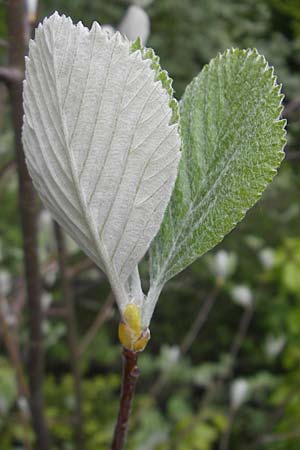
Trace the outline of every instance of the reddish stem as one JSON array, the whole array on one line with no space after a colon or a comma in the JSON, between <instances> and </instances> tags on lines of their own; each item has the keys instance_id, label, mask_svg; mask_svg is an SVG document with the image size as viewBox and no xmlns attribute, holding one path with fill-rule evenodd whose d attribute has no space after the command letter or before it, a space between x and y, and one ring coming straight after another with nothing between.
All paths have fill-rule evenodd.
<instances>
[{"instance_id":1,"label":"reddish stem","mask_svg":"<svg viewBox=\"0 0 300 450\"><path fill-rule=\"evenodd\" d=\"M125 445L129 418L136 385L139 375L139 369L137 365L138 353L123 348L123 364L122 387L118 417L115 429L113 441L111 448L111 450L123 450Z\"/></svg>"}]
</instances>

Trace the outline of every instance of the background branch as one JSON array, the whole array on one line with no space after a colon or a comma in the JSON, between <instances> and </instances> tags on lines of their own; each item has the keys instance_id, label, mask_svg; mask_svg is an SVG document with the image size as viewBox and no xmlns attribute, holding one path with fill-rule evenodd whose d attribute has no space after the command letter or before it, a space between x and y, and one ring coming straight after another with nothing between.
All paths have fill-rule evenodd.
<instances>
[{"instance_id":1,"label":"background branch","mask_svg":"<svg viewBox=\"0 0 300 450\"><path fill-rule=\"evenodd\" d=\"M231 344L229 352L230 360L230 367L226 370L224 374L213 380L208 385L200 405L200 412L203 412L210 403L215 395L218 393L226 380L231 377L237 360L238 355L245 339L253 314L253 310L252 306L244 309L244 311L240 319L237 331ZM199 415L190 422L190 425L184 428L180 434L183 437L190 433L197 424L199 420ZM228 429L224 433L228 435L224 439L225 445L227 439L229 443L230 434L235 416L234 415L229 419ZM221 437L221 443L223 439L223 434Z\"/></svg>"},{"instance_id":2,"label":"background branch","mask_svg":"<svg viewBox=\"0 0 300 450\"><path fill-rule=\"evenodd\" d=\"M199 334L202 328L205 323L210 312L216 300L220 288L217 284L208 297L202 302L198 312L188 331L185 335L181 343L179 348L180 350L179 357L183 357L189 350ZM157 378L150 389L150 395L153 400L157 398L165 385L167 381L167 377L165 373L161 372Z\"/></svg>"},{"instance_id":3,"label":"background branch","mask_svg":"<svg viewBox=\"0 0 300 450\"><path fill-rule=\"evenodd\" d=\"M73 426L74 428L74 439L76 450L84 450L84 444L83 418L82 409L82 399L81 376L79 361L79 352L77 336L77 330L73 299L72 291L67 269L67 257L64 232L58 224L54 221L54 228L57 246L60 278L62 295L65 306L65 315L67 323L67 333L68 345L70 353L70 361L73 378L75 402L75 413Z\"/></svg>"},{"instance_id":4,"label":"background branch","mask_svg":"<svg viewBox=\"0 0 300 450\"><path fill-rule=\"evenodd\" d=\"M24 73L19 69L16 67L4 67L0 66L0 81L1 81L8 85L14 83L22 81L24 77Z\"/></svg>"},{"instance_id":5,"label":"background branch","mask_svg":"<svg viewBox=\"0 0 300 450\"><path fill-rule=\"evenodd\" d=\"M30 416L28 413L27 409L20 406L21 400L25 400L28 405L29 403L29 391L24 371L20 350L18 341L16 338L15 333L11 332L6 315L9 314L7 300L0 294L0 329L3 341L12 366L15 372L18 397L18 402L21 416L24 427L27 431L30 424ZM25 450L31 450L32 448L30 441L25 430L24 441ZM13 315L13 319L18 320L16 315ZM14 327L16 329L16 323Z\"/></svg>"},{"instance_id":6,"label":"background branch","mask_svg":"<svg viewBox=\"0 0 300 450\"><path fill-rule=\"evenodd\" d=\"M41 285L37 247L37 221L36 198L30 177L27 170L21 138L23 119L22 82L18 80L10 80L8 85L11 103L13 130L14 128L15 147L18 171L19 187L19 197L24 256L24 261L28 302L30 345L28 367L30 394L30 403L34 428L36 435L36 450L46 450L50 449L48 432L43 411L44 404L42 391L44 366L43 361L42 336L41 326L42 322L41 297ZM30 27L26 21L25 6L23 0L10 0L7 7L8 19L9 49L9 62L10 66L23 73L24 69L24 56L26 52Z\"/></svg>"},{"instance_id":7,"label":"background branch","mask_svg":"<svg viewBox=\"0 0 300 450\"><path fill-rule=\"evenodd\" d=\"M114 297L112 293L110 293L91 326L83 338L79 346L79 356L82 356L86 351L99 332L99 330L105 321L109 319L112 316L113 312Z\"/></svg>"},{"instance_id":8,"label":"background branch","mask_svg":"<svg viewBox=\"0 0 300 450\"><path fill-rule=\"evenodd\" d=\"M1 180L2 176L6 175L7 172L11 170L15 167L15 163L16 163L14 159L12 159L3 164L0 168L0 178Z\"/></svg>"}]
</instances>

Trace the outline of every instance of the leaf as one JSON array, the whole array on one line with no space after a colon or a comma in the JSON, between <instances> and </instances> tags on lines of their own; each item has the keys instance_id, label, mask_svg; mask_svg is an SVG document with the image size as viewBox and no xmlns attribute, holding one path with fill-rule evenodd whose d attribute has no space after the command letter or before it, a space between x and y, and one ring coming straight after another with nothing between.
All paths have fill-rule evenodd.
<instances>
[{"instance_id":1,"label":"leaf","mask_svg":"<svg viewBox=\"0 0 300 450\"><path fill-rule=\"evenodd\" d=\"M254 205L267 185L272 179L283 157L283 146L285 142L284 120L279 120L282 109L282 96L273 73L273 69L268 66L264 58L254 50L240 50L234 49L214 58L187 87L180 106L182 139L182 156L175 188L160 230L151 247L151 287L149 297L157 297L164 283L222 240L224 236L242 219L248 209ZM149 300L149 308L153 302Z\"/></svg>"},{"instance_id":2,"label":"leaf","mask_svg":"<svg viewBox=\"0 0 300 450\"><path fill-rule=\"evenodd\" d=\"M173 100L157 76L157 71L151 67L153 61L144 57L141 50L133 48L131 43L118 33L110 36L95 22L90 31L79 22L75 27L70 19L56 13L37 28L35 40L30 43L29 57L26 62L26 80L24 84L24 115L23 140L28 168L40 196L56 220L72 237L89 257L106 272L120 304L124 302L124 288L126 281L145 253L158 230L174 185L180 153L180 142L177 123L171 124L173 113Z\"/></svg>"}]
</instances>

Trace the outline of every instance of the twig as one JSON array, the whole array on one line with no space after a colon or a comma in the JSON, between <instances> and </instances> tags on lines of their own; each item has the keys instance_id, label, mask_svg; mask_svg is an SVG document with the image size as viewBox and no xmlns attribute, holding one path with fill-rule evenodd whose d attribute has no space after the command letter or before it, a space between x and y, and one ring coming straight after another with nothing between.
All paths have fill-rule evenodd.
<instances>
[{"instance_id":1,"label":"twig","mask_svg":"<svg viewBox=\"0 0 300 450\"><path fill-rule=\"evenodd\" d=\"M139 370L137 365L138 353L123 348L123 364L122 387L121 394L119 411L112 444L111 450L122 450L124 447L126 439L128 424L133 399L136 385L139 375Z\"/></svg>"},{"instance_id":2,"label":"twig","mask_svg":"<svg viewBox=\"0 0 300 450\"><path fill-rule=\"evenodd\" d=\"M62 318L66 318L68 314L66 308L62 306L58 307L51 307L47 309L46 314L47 317L53 317L58 318L58 317Z\"/></svg>"},{"instance_id":3,"label":"twig","mask_svg":"<svg viewBox=\"0 0 300 450\"><path fill-rule=\"evenodd\" d=\"M246 336L247 331L253 315L253 309L254 308L250 307L245 308L239 323L237 331L235 335L229 351L230 361L231 361L230 368L222 375L216 380L211 383L208 387L208 389L201 404L201 409L203 409L209 402L214 394L219 391L223 384L225 380L229 378L232 374L235 366L238 355L243 343Z\"/></svg>"},{"instance_id":4,"label":"twig","mask_svg":"<svg viewBox=\"0 0 300 450\"><path fill-rule=\"evenodd\" d=\"M227 427L224 433L223 433L220 441L219 450L228 450L229 448L229 443L232 429L235 418L235 414L236 410L234 408L230 408L228 422Z\"/></svg>"},{"instance_id":5,"label":"twig","mask_svg":"<svg viewBox=\"0 0 300 450\"><path fill-rule=\"evenodd\" d=\"M251 320L253 316L253 308L251 307L247 307L244 311L239 323L238 329L229 352L230 356L232 362L231 371L228 375L230 375L231 374L239 352L246 336Z\"/></svg>"},{"instance_id":6,"label":"twig","mask_svg":"<svg viewBox=\"0 0 300 450\"><path fill-rule=\"evenodd\" d=\"M14 158L13 160L8 161L1 166L0 169L0 178L1 178L9 171L15 167L16 160L15 162Z\"/></svg>"},{"instance_id":7,"label":"twig","mask_svg":"<svg viewBox=\"0 0 300 450\"><path fill-rule=\"evenodd\" d=\"M250 307L246 307L240 320L237 332L232 343L229 354L230 356L231 364L230 368L225 375L220 377L215 383L213 383L208 392L206 400L202 406L208 403L213 392L218 392L223 384L226 378L228 378L232 375L237 358L238 355L243 343L253 315L253 309L251 305ZM234 410L230 408L229 414L229 418L228 425L226 429L222 435L220 441L219 450L228 450L229 446L229 442L236 415Z\"/></svg>"},{"instance_id":8,"label":"twig","mask_svg":"<svg viewBox=\"0 0 300 450\"><path fill-rule=\"evenodd\" d=\"M29 392L24 372L20 354L19 348L15 340L9 331L9 327L5 316L4 311L5 306L3 297L0 296L0 328L2 336L4 342L10 358L12 364L15 370L16 377L19 394L22 397L29 398Z\"/></svg>"},{"instance_id":9,"label":"twig","mask_svg":"<svg viewBox=\"0 0 300 450\"><path fill-rule=\"evenodd\" d=\"M9 47L8 46L8 42L5 40L1 38L0 39L0 47L5 48Z\"/></svg>"},{"instance_id":10,"label":"twig","mask_svg":"<svg viewBox=\"0 0 300 450\"><path fill-rule=\"evenodd\" d=\"M18 395L19 400L23 398L29 403L29 391L27 383L24 372L20 351L19 346L17 341L10 331L5 315L4 310L6 306L6 300L0 295L0 329L5 346L11 363L15 373ZM22 420L24 427L28 427L30 424L30 417L25 409L19 406ZM25 434L24 439L24 445L27 450L31 450L32 448L31 444L27 436Z\"/></svg>"},{"instance_id":11,"label":"twig","mask_svg":"<svg viewBox=\"0 0 300 450\"><path fill-rule=\"evenodd\" d=\"M88 258L84 258L75 265L73 267L69 267L68 269L70 278L75 277L82 272L83 272L92 268L95 267L95 263Z\"/></svg>"},{"instance_id":12,"label":"twig","mask_svg":"<svg viewBox=\"0 0 300 450\"><path fill-rule=\"evenodd\" d=\"M298 439L300 440L300 431L290 431L292 432L280 433L272 435L267 435L263 437L262 442L263 443L268 443L277 442L285 440Z\"/></svg>"},{"instance_id":13,"label":"twig","mask_svg":"<svg viewBox=\"0 0 300 450\"><path fill-rule=\"evenodd\" d=\"M288 393L284 399L281 403L278 408L275 409L270 421L267 425L263 436L257 436L252 443L249 448L257 448L261 446L265 441L265 436L272 436L271 433L275 428L277 424L284 415L286 413L286 409L289 403L298 392L300 387L297 383Z\"/></svg>"},{"instance_id":14,"label":"twig","mask_svg":"<svg viewBox=\"0 0 300 450\"><path fill-rule=\"evenodd\" d=\"M240 320L239 324L238 329L235 335L231 346L229 352L231 362L231 366L225 373L215 380L212 381L208 386L200 405L200 411L203 411L206 407L211 401L213 396L219 391L223 384L226 379L231 376L240 350L246 336L253 314L253 308L248 306L244 311ZM184 436L191 432L193 428L198 422L198 418L191 421L189 425L179 434L182 436ZM230 424L230 430L232 427L233 423Z\"/></svg>"},{"instance_id":15,"label":"twig","mask_svg":"<svg viewBox=\"0 0 300 450\"><path fill-rule=\"evenodd\" d=\"M43 360L42 337L42 314L40 298L41 294L41 286L37 247L38 243L37 232L36 198L30 177L27 170L21 139L21 134L23 118L22 81L14 79L8 83L8 87L11 101L12 119L14 131L19 183L19 196L24 255L24 260L28 302L30 343L28 367L30 392L30 402L33 424L36 435L36 449L41 450L46 450L50 449L48 432L43 411L43 396L42 392L44 365ZM11 0L7 3L9 43L9 64L23 74L24 69L24 56L26 52L29 25L26 21L25 9L23 0Z\"/></svg>"},{"instance_id":16,"label":"twig","mask_svg":"<svg viewBox=\"0 0 300 450\"><path fill-rule=\"evenodd\" d=\"M12 295L10 297L10 302L11 310L13 314L16 318L16 333L18 333L18 329L26 301L26 289L25 282L23 278L19 278L14 282L14 286L12 291Z\"/></svg>"},{"instance_id":17,"label":"twig","mask_svg":"<svg viewBox=\"0 0 300 450\"><path fill-rule=\"evenodd\" d=\"M209 314L216 300L219 290L220 286L217 285L210 294L201 305L201 306L189 330L184 337L180 346L180 357L184 356L189 350L196 339L206 321ZM153 400L157 398L160 392L161 392L167 381L166 374L162 372L155 381L150 389L150 394Z\"/></svg>"},{"instance_id":18,"label":"twig","mask_svg":"<svg viewBox=\"0 0 300 450\"><path fill-rule=\"evenodd\" d=\"M74 387L75 401L74 432L74 436L75 446L77 450L84 450L84 444L83 420L82 407L82 399L81 376L79 361L79 355L77 335L76 317L75 316L72 292L67 270L67 260L65 240L63 231L57 223L54 223L55 234L57 245L59 269L61 280L61 289L65 306L67 325L67 336L70 355L70 362L72 371Z\"/></svg>"},{"instance_id":19,"label":"twig","mask_svg":"<svg viewBox=\"0 0 300 450\"><path fill-rule=\"evenodd\" d=\"M81 273L94 267L95 267L95 263L94 263L88 258L84 258L72 267L68 267L67 270L69 278L74 278ZM58 264L53 255L42 267L41 269L42 275L44 275L52 271L57 271L58 269ZM101 272L99 272L100 276Z\"/></svg>"},{"instance_id":20,"label":"twig","mask_svg":"<svg viewBox=\"0 0 300 450\"><path fill-rule=\"evenodd\" d=\"M0 81L4 82L7 85L13 84L22 81L24 77L24 73L19 69L15 67L6 67L0 66Z\"/></svg>"},{"instance_id":21,"label":"twig","mask_svg":"<svg viewBox=\"0 0 300 450\"><path fill-rule=\"evenodd\" d=\"M185 336L180 346L180 350L181 356L185 355L189 350L198 335L208 316L208 315L214 304L219 290L218 286L216 286L211 293L204 302L194 320L190 329Z\"/></svg>"},{"instance_id":22,"label":"twig","mask_svg":"<svg viewBox=\"0 0 300 450\"><path fill-rule=\"evenodd\" d=\"M111 317L113 309L112 309L114 302L114 297L112 293L110 293L107 298L104 304L100 310L96 318L89 329L86 333L81 342L79 346L79 351L78 351L80 358L84 354L96 336L100 328L107 319Z\"/></svg>"}]
</instances>

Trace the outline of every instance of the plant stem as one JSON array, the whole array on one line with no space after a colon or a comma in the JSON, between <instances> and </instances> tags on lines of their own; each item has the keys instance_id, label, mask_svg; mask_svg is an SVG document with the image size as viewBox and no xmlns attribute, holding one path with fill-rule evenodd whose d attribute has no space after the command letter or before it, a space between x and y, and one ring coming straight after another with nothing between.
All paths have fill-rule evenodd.
<instances>
[{"instance_id":1,"label":"plant stem","mask_svg":"<svg viewBox=\"0 0 300 450\"><path fill-rule=\"evenodd\" d=\"M64 232L58 224L54 221L54 227L57 245L59 269L61 281L61 289L66 312L67 330L67 337L70 354L70 363L72 371L74 387L75 405L74 430L74 434L75 448L78 450L84 450L84 444L83 420L82 407L82 398L81 375L79 357L79 348L78 344L76 320L74 308L73 297L69 278L67 268L67 257Z\"/></svg>"},{"instance_id":2,"label":"plant stem","mask_svg":"<svg viewBox=\"0 0 300 450\"><path fill-rule=\"evenodd\" d=\"M137 365L138 353L123 348L123 366L122 385L120 403L119 411L112 444L111 450L120 450L124 449L126 438L130 413L136 385L139 375L139 369Z\"/></svg>"},{"instance_id":3,"label":"plant stem","mask_svg":"<svg viewBox=\"0 0 300 450\"><path fill-rule=\"evenodd\" d=\"M43 396L42 392L44 365L43 360L42 337L42 313L40 300L41 294L41 285L37 246L37 221L36 198L30 177L27 170L21 139L21 135L23 120L23 103L22 94L23 88L21 80L10 80L8 86L11 102L12 117L15 139L15 145L19 183L19 195L21 222L23 241L24 260L28 302L30 345L28 366L30 395L30 403L34 428L36 435L36 449L41 450L46 450L50 448L48 432L43 411ZM7 3L9 44L9 65L24 73L24 58L27 48L30 27L26 19L24 0L11 0Z\"/></svg>"}]
</instances>

